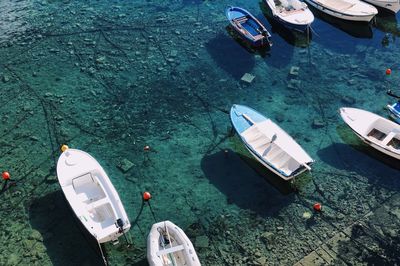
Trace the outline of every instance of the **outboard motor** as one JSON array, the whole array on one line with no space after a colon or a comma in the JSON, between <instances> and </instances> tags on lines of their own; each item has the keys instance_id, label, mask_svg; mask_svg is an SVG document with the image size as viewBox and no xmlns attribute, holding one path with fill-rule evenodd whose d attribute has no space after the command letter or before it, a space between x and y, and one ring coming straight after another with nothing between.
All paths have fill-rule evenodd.
<instances>
[{"instance_id":1,"label":"outboard motor","mask_svg":"<svg viewBox=\"0 0 400 266\"><path fill-rule=\"evenodd\" d=\"M122 219L119 218L118 220L117 218L116 225L119 229L119 233L122 233L123 231L123 227L124 223L123 223Z\"/></svg>"}]
</instances>

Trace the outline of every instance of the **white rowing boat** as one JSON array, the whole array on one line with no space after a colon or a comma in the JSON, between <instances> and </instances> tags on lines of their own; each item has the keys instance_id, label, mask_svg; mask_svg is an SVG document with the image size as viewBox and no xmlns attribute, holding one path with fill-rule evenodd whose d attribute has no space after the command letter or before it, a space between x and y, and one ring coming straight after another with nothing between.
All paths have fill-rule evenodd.
<instances>
[{"instance_id":1,"label":"white rowing boat","mask_svg":"<svg viewBox=\"0 0 400 266\"><path fill-rule=\"evenodd\" d=\"M302 173L307 170L311 170L311 165L314 161L292 137L271 120L253 109L246 106L234 104L231 109L230 114L231 121L233 126L248 150L259 162L285 180L289 180Z\"/></svg>"}]
</instances>

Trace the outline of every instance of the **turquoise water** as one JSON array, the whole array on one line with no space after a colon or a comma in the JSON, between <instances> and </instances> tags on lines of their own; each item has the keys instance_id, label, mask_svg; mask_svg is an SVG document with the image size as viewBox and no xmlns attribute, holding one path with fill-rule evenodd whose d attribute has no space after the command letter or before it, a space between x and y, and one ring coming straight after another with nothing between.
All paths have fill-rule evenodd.
<instances>
[{"instance_id":1,"label":"turquoise water","mask_svg":"<svg viewBox=\"0 0 400 266\"><path fill-rule=\"evenodd\" d=\"M316 17L310 38L286 31L268 19L265 4L255 1L87 1L0 1L0 90L2 98L0 109L0 159L1 171L9 171L16 184L0 194L0 265L98 265L102 263L95 246L83 235L64 199L57 181L55 168L61 144L87 151L101 163L117 189L132 221L137 217L142 203L141 195L144 190L152 193L151 207L146 205L129 234L132 245L128 248L122 238L119 245L105 245L110 265L146 265L146 236L153 222L152 209L157 220L170 220L181 227L191 239L203 265L286 265L359 264L392 265L399 262L400 188L399 163L372 150L360 142L341 120L337 111L341 106L355 106L386 116L385 104L393 101L385 93L388 88L396 90L400 80L398 15L380 14L371 27L334 21L320 15ZM258 164L244 149L237 136L233 136L227 112L233 103L248 105L270 117L295 138L316 161L311 174L302 175L292 184L283 182ZM227 27L223 9L229 5L239 5L249 10L261 20L272 34L273 48L258 51L246 48ZM253 82L248 84L240 80L245 73L255 75ZM119 166L128 159L134 166L124 173ZM322 202L323 213L315 213L311 207L317 202ZM298 75L290 75L291 67L299 67ZM390 67L393 75L385 76L385 70ZM151 151L143 151L148 144Z\"/></svg>"}]
</instances>

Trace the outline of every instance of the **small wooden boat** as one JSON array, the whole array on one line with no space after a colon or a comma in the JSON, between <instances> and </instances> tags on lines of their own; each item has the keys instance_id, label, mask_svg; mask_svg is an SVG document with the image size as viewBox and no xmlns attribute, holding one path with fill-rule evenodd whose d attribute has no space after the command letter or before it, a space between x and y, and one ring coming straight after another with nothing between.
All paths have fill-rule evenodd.
<instances>
[{"instance_id":1,"label":"small wooden boat","mask_svg":"<svg viewBox=\"0 0 400 266\"><path fill-rule=\"evenodd\" d=\"M289 180L307 170L311 170L310 166L314 161L302 148L299 144L282 129L272 121L256 111L246 106L240 105L233 105L230 112L231 121L233 126L248 150L259 162L285 180Z\"/></svg>"},{"instance_id":2,"label":"small wooden boat","mask_svg":"<svg viewBox=\"0 0 400 266\"><path fill-rule=\"evenodd\" d=\"M298 31L303 32L307 31L314 20L314 16L305 3L298 0L264 0L271 10L274 18L280 23L289 29L293 29Z\"/></svg>"},{"instance_id":3,"label":"small wooden boat","mask_svg":"<svg viewBox=\"0 0 400 266\"><path fill-rule=\"evenodd\" d=\"M389 113L392 119L399 124L400 124L400 102L397 102L391 105L387 105L387 107L389 111Z\"/></svg>"},{"instance_id":4,"label":"small wooden boat","mask_svg":"<svg viewBox=\"0 0 400 266\"><path fill-rule=\"evenodd\" d=\"M181 228L169 221L163 221L153 225L147 239L147 258L150 266L200 266L200 263L196 252L190 240Z\"/></svg>"},{"instance_id":5,"label":"small wooden boat","mask_svg":"<svg viewBox=\"0 0 400 266\"><path fill-rule=\"evenodd\" d=\"M400 0L362 0L373 5L379 7L389 10L395 13L397 13L400 9Z\"/></svg>"},{"instance_id":6,"label":"small wooden boat","mask_svg":"<svg viewBox=\"0 0 400 266\"><path fill-rule=\"evenodd\" d=\"M358 0L305 0L308 4L316 8L325 13L341 19L353 21L366 22L371 21L374 16L378 13L377 9L373 6L369 4L362 2Z\"/></svg>"},{"instance_id":7,"label":"small wooden boat","mask_svg":"<svg viewBox=\"0 0 400 266\"><path fill-rule=\"evenodd\" d=\"M239 7L228 7L226 10L226 16L234 29L252 45L258 47L268 45L272 46L272 42L270 40L271 35L263 25L251 14L246 10Z\"/></svg>"},{"instance_id":8,"label":"small wooden boat","mask_svg":"<svg viewBox=\"0 0 400 266\"><path fill-rule=\"evenodd\" d=\"M60 155L57 165L57 174L59 182L66 199L77 217L85 228L96 240L99 244L111 241L117 241L117 239L130 229L130 222L118 194L104 170L96 160L90 155L83 151L75 149L67 149Z\"/></svg>"},{"instance_id":9,"label":"small wooden boat","mask_svg":"<svg viewBox=\"0 0 400 266\"><path fill-rule=\"evenodd\" d=\"M353 108L340 108L340 114L345 123L350 127L359 138L372 147L383 153L400 160L400 125L373 113L361 109Z\"/></svg>"}]
</instances>

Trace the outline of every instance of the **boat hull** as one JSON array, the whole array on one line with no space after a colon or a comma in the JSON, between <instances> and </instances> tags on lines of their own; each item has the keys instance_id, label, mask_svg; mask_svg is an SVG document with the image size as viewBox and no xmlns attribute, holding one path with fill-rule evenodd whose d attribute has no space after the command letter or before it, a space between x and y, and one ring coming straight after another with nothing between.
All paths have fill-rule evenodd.
<instances>
[{"instance_id":1,"label":"boat hull","mask_svg":"<svg viewBox=\"0 0 400 266\"><path fill-rule=\"evenodd\" d=\"M308 8L304 2L303 4L305 7L301 9L300 14L296 9L294 15L290 15L290 14L285 16L280 14L275 5L276 4L270 1L274 1L272 0L264 0L264 1L272 13L272 17L279 23L285 27L291 30L294 30L300 32L305 32L309 29L311 24L314 20L314 16L312 13Z\"/></svg>"},{"instance_id":2,"label":"boat hull","mask_svg":"<svg viewBox=\"0 0 400 266\"><path fill-rule=\"evenodd\" d=\"M130 229L130 223L127 215L119 197L119 196L104 170L96 160L92 156L85 152L74 149L68 149L61 154L57 164L57 177L64 195L69 205L77 218L88 232L99 243L104 243L117 240L121 236ZM117 220L121 220L123 224L121 228L117 226ZM101 198L95 198L99 196L100 194Z\"/></svg>"},{"instance_id":3,"label":"boat hull","mask_svg":"<svg viewBox=\"0 0 400 266\"><path fill-rule=\"evenodd\" d=\"M201 265L196 252L190 240L181 228L169 221L164 221L154 224L153 225L147 239L147 258L150 266L178 265L197 266L201 266Z\"/></svg>"},{"instance_id":4,"label":"boat hull","mask_svg":"<svg viewBox=\"0 0 400 266\"><path fill-rule=\"evenodd\" d=\"M389 114L392 119L399 124L400 124L400 111L398 111L398 109L400 110L400 102L390 105L387 106L387 107L389 111Z\"/></svg>"},{"instance_id":5,"label":"boat hull","mask_svg":"<svg viewBox=\"0 0 400 266\"><path fill-rule=\"evenodd\" d=\"M400 2L399 0L395 1L387 1L369 0L362 0L364 1L378 7L380 7L390 11L394 13L397 13L400 9Z\"/></svg>"},{"instance_id":6,"label":"boat hull","mask_svg":"<svg viewBox=\"0 0 400 266\"><path fill-rule=\"evenodd\" d=\"M389 120L370 112L361 109L351 108L340 108L340 114L343 120L361 140L373 148L393 158L400 160L400 144L397 148L395 143L390 145L388 144L396 139L400 143L400 126L397 124Z\"/></svg>"},{"instance_id":7,"label":"boat hull","mask_svg":"<svg viewBox=\"0 0 400 266\"><path fill-rule=\"evenodd\" d=\"M251 13L244 9L237 7L228 7L225 13L228 20L233 29L246 41L252 46L255 47L272 46L272 43L270 39L271 35L267 30L264 25L254 17ZM239 28L238 24L233 21L240 17L248 17L248 20L251 20L252 27L247 28L256 31L251 33L243 28ZM263 32L265 35L261 38L256 38L253 36L260 36L257 31Z\"/></svg>"},{"instance_id":8,"label":"boat hull","mask_svg":"<svg viewBox=\"0 0 400 266\"><path fill-rule=\"evenodd\" d=\"M325 13L330 15L341 19L350 21L367 22L371 21L372 19L376 14L358 15L350 15L345 13L339 12L335 10L325 6L323 6L312 0L305 0L306 2L315 8Z\"/></svg>"},{"instance_id":9,"label":"boat hull","mask_svg":"<svg viewBox=\"0 0 400 266\"><path fill-rule=\"evenodd\" d=\"M310 156L302 149L300 145L283 130L269 119L256 111L246 106L238 105L233 105L230 114L231 120L233 127L252 156L264 166L271 171L286 181L292 179L307 170L311 170L310 166L313 162ZM275 135L275 141L273 135L271 140L264 143L259 143L258 147L265 146L263 152L257 151L257 147L252 144L247 142L245 135L253 126L255 122L257 124L257 128L263 123L268 123L268 132L262 131L267 134L271 134ZM267 150L271 151L273 145L277 145L279 147L279 151L286 152L289 148L295 155L290 155L290 160L294 160L297 162L295 168L291 168L291 171L284 170L283 165L280 161L276 161L270 157L267 156ZM251 119L251 123L246 119ZM272 162L267 160L272 159ZM241 117L247 117L245 119Z\"/></svg>"}]
</instances>

